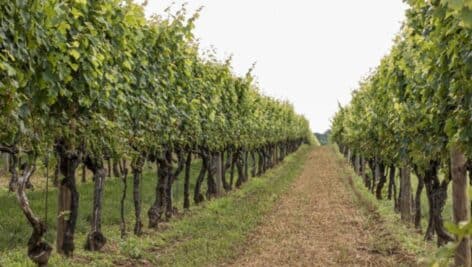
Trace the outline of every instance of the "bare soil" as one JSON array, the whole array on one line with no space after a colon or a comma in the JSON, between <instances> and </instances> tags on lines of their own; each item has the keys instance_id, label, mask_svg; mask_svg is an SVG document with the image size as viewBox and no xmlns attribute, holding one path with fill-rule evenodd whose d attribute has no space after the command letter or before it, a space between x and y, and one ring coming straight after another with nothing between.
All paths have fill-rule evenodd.
<instances>
[{"instance_id":1,"label":"bare soil","mask_svg":"<svg viewBox=\"0 0 472 267\"><path fill-rule=\"evenodd\" d=\"M342 169L347 167L339 159L332 147L320 147L313 150L305 164L303 172L296 180L290 190L280 198L273 211L267 215L263 222L251 235L242 253L235 262L222 264L226 266L416 266L415 257L403 251L398 243L383 226L382 220L374 210L367 213L360 207L349 181L350 177L344 177Z\"/></svg>"}]
</instances>

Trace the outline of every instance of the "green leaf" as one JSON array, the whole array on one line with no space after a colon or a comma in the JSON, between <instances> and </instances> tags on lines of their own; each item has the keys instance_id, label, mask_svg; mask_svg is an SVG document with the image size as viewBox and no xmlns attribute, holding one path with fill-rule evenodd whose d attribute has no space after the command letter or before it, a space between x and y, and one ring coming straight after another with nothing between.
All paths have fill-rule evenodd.
<instances>
[{"instance_id":1,"label":"green leaf","mask_svg":"<svg viewBox=\"0 0 472 267\"><path fill-rule=\"evenodd\" d=\"M132 70L132 68L130 62L127 60L123 62L123 67L124 67L128 70Z\"/></svg>"},{"instance_id":2,"label":"green leaf","mask_svg":"<svg viewBox=\"0 0 472 267\"><path fill-rule=\"evenodd\" d=\"M82 12L81 12L77 9L76 8L72 8L71 10L72 16L73 14L74 19L78 19L79 17L83 16Z\"/></svg>"},{"instance_id":3,"label":"green leaf","mask_svg":"<svg viewBox=\"0 0 472 267\"><path fill-rule=\"evenodd\" d=\"M58 26L57 28L60 33L64 35L67 33L67 30L70 30L70 25L65 21L61 21Z\"/></svg>"},{"instance_id":4,"label":"green leaf","mask_svg":"<svg viewBox=\"0 0 472 267\"><path fill-rule=\"evenodd\" d=\"M79 67L79 65L75 63L70 62L68 63L71 68L75 71L77 71Z\"/></svg>"},{"instance_id":5,"label":"green leaf","mask_svg":"<svg viewBox=\"0 0 472 267\"><path fill-rule=\"evenodd\" d=\"M445 0L446 4L447 2L448 7L452 9L457 11L461 10L464 5L464 1L462 0Z\"/></svg>"},{"instance_id":6,"label":"green leaf","mask_svg":"<svg viewBox=\"0 0 472 267\"><path fill-rule=\"evenodd\" d=\"M464 8L463 10L462 8L461 16L460 14L462 21L463 25L468 28L472 28L472 9Z\"/></svg>"},{"instance_id":7,"label":"green leaf","mask_svg":"<svg viewBox=\"0 0 472 267\"><path fill-rule=\"evenodd\" d=\"M80 58L80 53L75 49L71 49L69 52L69 54L77 60Z\"/></svg>"},{"instance_id":8,"label":"green leaf","mask_svg":"<svg viewBox=\"0 0 472 267\"><path fill-rule=\"evenodd\" d=\"M8 76L14 76L16 75L16 71L11 65L6 62L1 62L0 66L1 68L2 69L7 71Z\"/></svg>"},{"instance_id":9,"label":"green leaf","mask_svg":"<svg viewBox=\"0 0 472 267\"><path fill-rule=\"evenodd\" d=\"M85 5L87 5L87 0L75 0L75 3Z\"/></svg>"},{"instance_id":10,"label":"green leaf","mask_svg":"<svg viewBox=\"0 0 472 267\"><path fill-rule=\"evenodd\" d=\"M216 117L215 111L212 111L209 115L209 121L212 122L215 120L215 115Z\"/></svg>"}]
</instances>

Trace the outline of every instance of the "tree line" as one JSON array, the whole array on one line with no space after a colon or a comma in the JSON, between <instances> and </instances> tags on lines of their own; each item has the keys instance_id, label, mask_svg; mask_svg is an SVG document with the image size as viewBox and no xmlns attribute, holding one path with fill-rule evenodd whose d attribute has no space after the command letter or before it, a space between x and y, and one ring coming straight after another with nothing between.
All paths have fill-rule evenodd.
<instances>
[{"instance_id":1,"label":"tree line","mask_svg":"<svg viewBox=\"0 0 472 267\"><path fill-rule=\"evenodd\" d=\"M80 198L77 190L76 179L78 166L84 166L93 173L94 187L92 209L91 228L86 240L85 249L100 250L107 241L101 230L101 209L107 161L109 166L123 180L123 194L121 200L121 235L126 236L124 204L128 172L132 177L133 195L135 214L134 234L141 235L143 226L141 206L140 183L145 162L153 162L157 167L155 201L147 213L150 227L157 227L158 223L175 214L171 189L176 178L181 172L185 172L184 193L184 208L190 207L190 166L195 158L201 159L201 167L192 196L196 203L218 196L221 190L230 191L234 184L238 187L251 176L261 175L312 137L307 119L296 114L291 104L263 95L249 70L245 76L236 76L231 69L231 58L220 62L211 51L200 53L198 42L193 35L194 24L199 13L189 16L185 7L174 13L146 18L142 6L128 0L0 0L0 152L8 154L11 191L16 193L19 205L33 231L28 243L28 256L39 265L47 265L52 248L43 238L47 228L43 221L30 207L26 192L31 177L39 166L57 166L59 192L56 247L58 253L72 257L75 247L74 236ZM207 190L205 195L200 191L206 178ZM229 170L232 176L228 182L225 175ZM234 170L238 177L233 181Z\"/></svg>"},{"instance_id":2,"label":"tree line","mask_svg":"<svg viewBox=\"0 0 472 267\"><path fill-rule=\"evenodd\" d=\"M472 184L472 7L471 1L432 1L408 0L409 6L401 32L396 36L393 48L381 61L380 65L361 81L358 89L353 92L351 103L339 109L332 122L332 140L338 144L341 151L353 165L356 171L363 179L366 186L381 200L384 186L388 188L388 198L393 200L404 221L414 223L417 228L421 228L421 194L424 189L428 198L429 218L424 239L431 240L435 235L439 246L456 240L455 261L456 266L471 266L470 235L472 231L470 220L470 203L468 195L469 183ZM442 215L450 183L452 183L453 219L458 229L446 231ZM411 172L418 176L418 185L414 193L411 184ZM400 177L399 193L395 180L396 172Z\"/></svg>"}]
</instances>

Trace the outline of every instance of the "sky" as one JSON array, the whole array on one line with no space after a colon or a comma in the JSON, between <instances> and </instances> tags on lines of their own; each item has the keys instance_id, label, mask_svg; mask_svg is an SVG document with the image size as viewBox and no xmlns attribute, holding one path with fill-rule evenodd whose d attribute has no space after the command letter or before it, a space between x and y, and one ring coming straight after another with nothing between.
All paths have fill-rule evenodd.
<instances>
[{"instance_id":1,"label":"sky","mask_svg":"<svg viewBox=\"0 0 472 267\"><path fill-rule=\"evenodd\" d=\"M347 104L351 98L351 90L356 89L360 79L379 64L382 57L387 54L393 43L393 39L400 29L407 6L400 0L237 0L148 0L148 4L145 8L148 16L155 13L160 14L173 3L174 9L179 8L185 2L190 13L202 6L204 7L196 24L195 35L200 41L202 49L215 48L220 59L225 59L232 54L234 73L243 76L255 61L256 63L254 74L263 93L281 99L287 99L294 104L296 112L305 115L310 122L311 129L316 132L323 132L330 128L331 120L338 108L338 103Z\"/></svg>"}]
</instances>

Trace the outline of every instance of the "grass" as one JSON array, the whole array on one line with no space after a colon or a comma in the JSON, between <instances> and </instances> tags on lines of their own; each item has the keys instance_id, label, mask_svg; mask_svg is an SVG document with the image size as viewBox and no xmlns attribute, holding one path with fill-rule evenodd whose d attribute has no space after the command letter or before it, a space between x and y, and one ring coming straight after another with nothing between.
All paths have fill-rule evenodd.
<instances>
[{"instance_id":1,"label":"grass","mask_svg":"<svg viewBox=\"0 0 472 267\"><path fill-rule=\"evenodd\" d=\"M427 225L428 225L429 211L428 201L425 187L421 194L421 222L422 232L426 231ZM449 184L448 191L448 197L446 201L442 215L445 223L453 221L452 214L452 183ZM385 199L381 200L374 199L381 204L383 207L393 209L393 201L386 199L388 187L388 179L383 188L382 195ZM411 177L412 193L415 198L416 195L416 191L418 183L418 177L413 173L411 173ZM399 183L400 185L399 176L399 171L397 168L395 179L396 179L397 193L399 192ZM355 181L357 185L358 183L364 190L364 186L360 177ZM441 171L438 173L440 181L444 179L444 174ZM366 188L365 191L369 191ZM369 168L366 169L369 171Z\"/></svg>"},{"instance_id":2,"label":"grass","mask_svg":"<svg viewBox=\"0 0 472 267\"><path fill-rule=\"evenodd\" d=\"M18 247L25 247L31 231L24 216L18 207L15 194L4 191L0 193L0 201L1 205L0 216L0 251L14 249ZM120 179L114 178L107 178L105 184L103 203L102 225L115 225L120 223L120 215L119 210L122 191L122 183ZM80 197L79 204L79 216L77 222L76 232L80 234L86 234L89 229L89 222L91 215L93 196L93 184L89 179L88 183L82 184L78 182L78 189ZM143 219L146 214L147 210L154 201L154 197L155 187L157 179L150 164L148 165L142 180L142 193ZM47 223L49 230L46 236L46 240L51 243L55 240L58 190L53 187L49 190L48 202ZM32 209L39 216L44 219L46 207L45 206L46 192L42 190L28 192L28 195ZM134 207L132 197L132 176L128 175L127 185L128 184L127 196L125 207L128 227L132 229L134 221ZM177 205L181 204L183 196L183 173L177 181L173 189L175 197L179 200ZM200 164L196 163L192 165L192 171L191 188L193 188L195 182L195 178L199 171Z\"/></svg>"},{"instance_id":3,"label":"grass","mask_svg":"<svg viewBox=\"0 0 472 267\"><path fill-rule=\"evenodd\" d=\"M383 192L384 200L377 200L375 196L365 187L363 181L346 162L343 157L339 154L340 165L344 166L341 171L343 177L352 177L352 185L357 194L353 193L354 197L365 214L372 217L379 216L382 223L388 233L392 236L393 240L386 240L382 238L381 240L374 239L372 242L374 242L373 246L378 246L379 248L393 246L388 242L398 244L404 252L408 253L415 256L421 264L426 263L437 250L434 240L433 242L424 241L424 237L422 232L415 229L413 224L408 226L401 221L400 215L394 211L393 201L386 198L386 185ZM423 229L427 227L428 211L428 204L425 192L423 190L422 199L422 221ZM416 190L418 180L412 173L412 189ZM445 208L449 209L451 205L449 198ZM444 215L451 213L445 210ZM397 186L399 184L397 180Z\"/></svg>"},{"instance_id":4,"label":"grass","mask_svg":"<svg viewBox=\"0 0 472 267\"><path fill-rule=\"evenodd\" d=\"M192 206L190 211L182 218L173 219L158 231L145 229L145 235L139 238L129 235L127 239L121 240L119 233L119 199L122 186L118 179L109 179L106 183L103 210L103 232L109 240L104 252L95 253L86 252L82 248L89 225L88 221L92 200L92 184L79 185L80 199L79 217L77 227L76 244L77 248L73 259L65 259L53 252L49 266L113 266L120 264L127 266L137 265L162 266L195 266L210 265L222 261L230 260L240 252L248 234L263 219L263 214L270 210L281 193L288 188L294 178L301 172L303 164L311 148L305 145L297 152L289 156L280 165L266 173L263 177L251 179L240 190L235 190L223 197L205 203L199 206ZM0 202L2 206L0 213L0 266L33 266L26 256L26 244L30 231L25 219L18 208L13 195L0 194ZM144 175L142 188L143 204L143 220L147 222L146 211L154 200L154 191L156 180L154 173L149 172ZM57 192L54 188L49 194L48 224L50 228L47 237L50 242L54 241ZM29 192L32 208L41 215L44 208L44 192ZM128 181L129 189L126 206L128 229L132 229L134 220L130 181ZM181 176L175 184L174 197L177 201L176 205L181 206L183 194L183 180ZM199 164L193 164L192 169L192 183L199 170Z\"/></svg>"}]
</instances>

